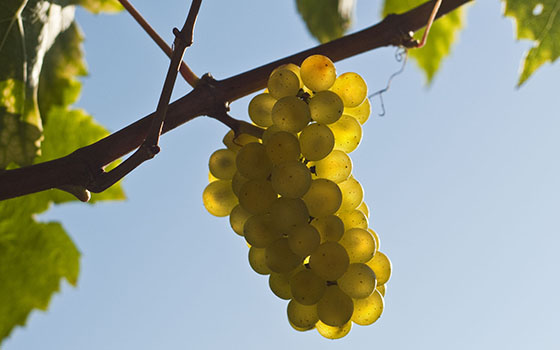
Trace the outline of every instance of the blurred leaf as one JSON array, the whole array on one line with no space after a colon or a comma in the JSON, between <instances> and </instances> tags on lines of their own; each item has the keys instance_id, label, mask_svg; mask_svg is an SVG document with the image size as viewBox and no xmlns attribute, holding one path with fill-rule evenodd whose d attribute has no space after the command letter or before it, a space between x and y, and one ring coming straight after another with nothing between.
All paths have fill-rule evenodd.
<instances>
[{"instance_id":1,"label":"blurred leaf","mask_svg":"<svg viewBox=\"0 0 560 350\"><path fill-rule=\"evenodd\" d=\"M558 17L560 9L560 1L556 0L505 0L505 16L512 17L515 21L517 30L517 39L528 39L534 41L534 45L527 53L522 64L522 69L517 86L520 86L543 64L547 62L554 62L560 55L560 18Z\"/></svg>"},{"instance_id":2,"label":"blurred leaf","mask_svg":"<svg viewBox=\"0 0 560 350\"><path fill-rule=\"evenodd\" d=\"M351 23L356 0L296 0L298 10L306 24L309 31L314 37L322 43L330 41L343 36L346 31L349 27Z\"/></svg>"},{"instance_id":3,"label":"blurred leaf","mask_svg":"<svg viewBox=\"0 0 560 350\"><path fill-rule=\"evenodd\" d=\"M435 21L430 31L426 44L422 49L409 49L409 55L416 60L420 68L425 72L428 83L430 83L438 70L442 62L450 53L452 45L457 39L459 31L463 28L465 21L465 5L440 18ZM425 0L385 0L383 15L385 16L392 13L400 13L405 12L425 2ZM414 34L415 38L419 39L423 36L424 29Z\"/></svg>"}]
</instances>

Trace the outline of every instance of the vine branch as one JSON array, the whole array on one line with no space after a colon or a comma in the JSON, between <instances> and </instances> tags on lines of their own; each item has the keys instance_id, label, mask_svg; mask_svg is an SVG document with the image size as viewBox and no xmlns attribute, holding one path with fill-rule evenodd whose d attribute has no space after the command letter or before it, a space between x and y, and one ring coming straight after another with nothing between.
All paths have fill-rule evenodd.
<instances>
[{"instance_id":1,"label":"vine branch","mask_svg":"<svg viewBox=\"0 0 560 350\"><path fill-rule=\"evenodd\" d=\"M358 32L295 54L223 80L215 80L210 77L201 80L191 92L168 105L167 115L161 129L162 134L171 130L199 116L206 115L214 118L233 128L237 132L254 133L258 135L262 130L242 121L236 120L227 114L227 107L231 102L264 88L269 75L277 66L287 63L300 64L307 57L314 54L323 54L335 62L371 50L386 46L416 47L417 43L409 33L419 30L425 26L438 0L431 0L407 12L397 15L390 15L377 24ZM102 174L105 166L138 148L149 134L150 125L157 119L154 112L128 126L90 145L81 148L64 157L46 162L11 170L0 172L0 200L24 195L53 188L68 186L81 186L95 192L96 179ZM435 18L440 17L473 0L447 0L442 2Z\"/></svg>"}]
</instances>

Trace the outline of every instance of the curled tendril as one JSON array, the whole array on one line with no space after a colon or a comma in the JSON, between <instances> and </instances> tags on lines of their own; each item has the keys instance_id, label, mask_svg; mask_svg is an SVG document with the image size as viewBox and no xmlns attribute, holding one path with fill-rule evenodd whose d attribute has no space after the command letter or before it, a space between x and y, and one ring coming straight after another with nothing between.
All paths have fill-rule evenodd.
<instances>
[{"instance_id":1,"label":"curled tendril","mask_svg":"<svg viewBox=\"0 0 560 350\"><path fill-rule=\"evenodd\" d=\"M378 95L381 103L382 112L378 114L381 117L385 115L386 113L383 98L383 94L389 90L393 78L399 75L404 71L407 61L408 57L408 53L407 49L403 47L399 47L395 53L395 60L398 62L402 62L400 69L392 74L388 79L386 87L371 94L367 98L371 100L373 97Z\"/></svg>"}]
</instances>

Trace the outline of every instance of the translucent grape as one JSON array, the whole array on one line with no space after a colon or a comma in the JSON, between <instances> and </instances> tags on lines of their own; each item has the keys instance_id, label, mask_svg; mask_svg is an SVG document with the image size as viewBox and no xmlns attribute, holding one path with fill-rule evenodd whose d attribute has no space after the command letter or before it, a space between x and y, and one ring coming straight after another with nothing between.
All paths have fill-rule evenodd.
<instances>
[{"instance_id":1,"label":"translucent grape","mask_svg":"<svg viewBox=\"0 0 560 350\"><path fill-rule=\"evenodd\" d=\"M272 110L272 122L282 130L294 133L300 132L309 122L311 120L310 113L308 106L304 101L294 96L286 96L288 97L281 98L274 106Z\"/></svg>"},{"instance_id":2,"label":"translucent grape","mask_svg":"<svg viewBox=\"0 0 560 350\"><path fill-rule=\"evenodd\" d=\"M334 83L336 79L336 70L334 64L328 57L321 55L313 55L308 57L302 62L300 70L301 78L304 84L312 91L317 92L329 89Z\"/></svg>"},{"instance_id":3,"label":"translucent grape","mask_svg":"<svg viewBox=\"0 0 560 350\"><path fill-rule=\"evenodd\" d=\"M237 154L236 163L238 171L245 177L251 179L266 179L270 174L272 170L272 164L266 153L265 146L259 143L249 143L242 147Z\"/></svg>"},{"instance_id":4,"label":"translucent grape","mask_svg":"<svg viewBox=\"0 0 560 350\"><path fill-rule=\"evenodd\" d=\"M376 248L376 250L377 252L380 248L380 240L378 235L373 229L369 228L368 227L368 232L370 232L374 238L375 240Z\"/></svg>"},{"instance_id":5,"label":"translucent grape","mask_svg":"<svg viewBox=\"0 0 560 350\"><path fill-rule=\"evenodd\" d=\"M381 315L383 311L384 307L384 300L378 290L375 290L369 297L362 299L353 299L354 307L354 311L352 315L351 320L355 323L359 325L365 326L373 324Z\"/></svg>"},{"instance_id":6,"label":"translucent grape","mask_svg":"<svg viewBox=\"0 0 560 350\"><path fill-rule=\"evenodd\" d=\"M313 253L318 247L320 245L321 239L320 235L316 228L306 223L295 226L289 230L288 235L288 240L290 248L294 253L302 257L306 257Z\"/></svg>"},{"instance_id":7,"label":"translucent grape","mask_svg":"<svg viewBox=\"0 0 560 350\"><path fill-rule=\"evenodd\" d=\"M362 212L369 220L369 208L365 202L366 201L362 201L362 203L356 208Z\"/></svg>"},{"instance_id":8,"label":"translucent grape","mask_svg":"<svg viewBox=\"0 0 560 350\"><path fill-rule=\"evenodd\" d=\"M276 199L269 209L274 227L279 231L286 234L292 227L306 223L309 221L309 214L305 204L300 198L291 198L281 197Z\"/></svg>"},{"instance_id":9,"label":"translucent grape","mask_svg":"<svg viewBox=\"0 0 560 350\"><path fill-rule=\"evenodd\" d=\"M286 273L294 270L302 261L304 259L295 254L290 250L289 245L287 238L280 238L266 247L266 263L269 268L274 272L279 273Z\"/></svg>"},{"instance_id":10,"label":"translucent grape","mask_svg":"<svg viewBox=\"0 0 560 350\"><path fill-rule=\"evenodd\" d=\"M280 131L284 131L278 127L279 126L272 124L274 125L269 126L263 133L262 138L262 143L266 145L271 137L271 136Z\"/></svg>"},{"instance_id":11,"label":"translucent grape","mask_svg":"<svg viewBox=\"0 0 560 350\"><path fill-rule=\"evenodd\" d=\"M301 148L301 152L307 160L316 161L322 159L328 155L333 149L335 142L333 134L329 127L322 124L313 123L313 124L308 125L304 128L299 136L299 140Z\"/></svg>"},{"instance_id":12,"label":"translucent grape","mask_svg":"<svg viewBox=\"0 0 560 350\"><path fill-rule=\"evenodd\" d=\"M351 263L365 263L371 260L375 253L375 242L373 237L367 230L359 228L351 228L346 231L339 242L346 250L348 254Z\"/></svg>"},{"instance_id":13,"label":"translucent grape","mask_svg":"<svg viewBox=\"0 0 560 350\"><path fill-rule=\"evenodd\" d=\"M330 125L329 126L335 138L335 142L334 149L342 150L347 153L350 153L356 149L359 145L361 141L362 137L362 130L361 126L358 121L354 118L348 115L343 115L338 121Z\"/></svg>"},{"instance_id":14,"label":"translucent grape","mask_svg":"<svg viewBox=\"0 0 560 350\"><path fill-rule=\"evenodd\" d=\"M268 275L272 272L266 264L265 259L265 248L259 248L252 246L249 250L248 256L250 265L253 270L259 274L264 275Z\"/></svg>"},{"instance_id":15,"label":"translucent grape","mask_svg":"<svg viewBox=\"0 0 560 350\"><path fill-rule=\"evenodd\" d=\"M235 152L239 151L243 146L249 143L256 142L261 142L258 138L248 134L239 134L236 138L232 129L223 137L223 142L227 147L229 149Z\"/></svg>"},{"instance_id":16,"label":"translucent grape","mask_svg":"<svg viewBox=\"0 0 560 350\"><path fill-rule=\"evenodd\" d=\"M318 177L325 178L334 182L339 183L348 179L351 174L352 168L352 163L351 159L345 152L338 150L334 150L328 155L322 159L313 163L315 167L315 172Z\"/></svg>"},{"instance_id":17,"label":"translucent grape","mask_svg":"<svg viewBox=\"0 0 560 350\"><path fill-rule=\"evenodd\" d=\"M289 282L292 275L292 273L279 273L271 272L269 278L269 286L272 292L278 297L285 300L289 300L292 299L290 284Z\"/></svg>"},{"instance_id":18,"label":"translucent grape","mask_svg":"<svg viewBox=\"0 0 560 350\"><path fill-rule=\"evenodd\" d=\"M312 119L319 123L326 124L330 124L335 122L342 116L344 109L343 102L338 95L330 91L320 91L313 96L309 101L309 107Z\"/></svg>"},{"instance_id":19,"label":"translucent grape","mask_svg":"<svg viewBox=\"0 0 560 350\"><path fill-rule=\"evenodd\" d=\"M231 181L225 180L218 180L207 185L203 192L203 202L204 206L210 214L220 217L228 216L234 207L238 204L238 200L233 191L231 185Z\"/></svg>"},{"instance_id":20,"label":"translucent grape","mask_svg":"<svg viewBox=\"0 0 560 350\"><path fill-rule=\"evenodd\" d=\"M275 191L284 197L293 198L298 198L304 195L309 189L311 185L311 172L305 165L298 161L293 161L291 162L286 162L274 167L272 172L271 183Z\"/></svg>"},{"instance_id":21,"label":"translucent grape","mask_svg":"<svg viewBox=\"0 0 560 350\"><path fill-rule=\"evenodd\" d=\"M301 80L300 71L300 67L295 64L291 63L287 63L289 64L284 64L279 66L272 71L271 75L275 73L277 71L282 69L286 69L292 71L298 78L300 82L300 83L299 87L302 88L303 84Z\"/></svg>"},{"instance_id":22,"label":"translucent grape","mask_svg":"<svg viewBox=\"0 0 560 350\"><path fill-rule=\"evenodd\" d=\"M230 214L229 221L230 219L230 225L236 234L243 236L243 231L244 225L248 218L252 216L252 214L246 211L241 205L236 205L232 210Z\"/></svg>"},{"instance_id":23,"label":"translucent grape","mask_svg":"<svg viewBox=\"0 0 560 350\"><path fill-rule=\"evenodd\" d=\"M376 276L368 265L361 263L354 263L349 265L348 269L342 277L338 279L337 283L341 290L345 292L349 297L356 299L362 299L370 296L375 289L376 285Z\"/></svg>"},{"instance_id":24,"label":"translucent grape","mask_svg":"<svg viewBox=\"0 0 560 350\"><path fill-rule=\"evenodd\" d=\"M328 325L338 327L345 325L352 317L354 306L351 298L347 295L336 285L332 285L327 287L322 298L317 305L317 310L319 318L322 322Z\"/></svg>"},{"instance_id":25,"label":"translucent grape","mask_svg":"<svg viewBox=\"0 0 560 350\"><path fill-rule=\"evenodd\" d=\"M236 154L234 151L227 149L219 149L213 153L210 157L209 162L209 168L212 175L219 179L231 180L236 171Z\"/></svg>"},{"instance_id":26,"label":"translucent grape","mask_svg":"<svg viewBox=\"0 0 560 350\"><path fill-rule=\"evenodd\" d=\"M288 69L278 69L270 75L267 85L268 89L270 95L276 99L280 99L287 96L296 96L300 88L300 82L298 76L293 72Z\"/></svg>"},{"instance_id":27,"label":"translucent grape","mask_svg":"<svg viewBox=\"0 0 560 350\"><path fill-rule=\"evenodd\" d=\"M248 113L251 120L257 125L263 127L267 127L272 125L272 119L271 112L273 107L277 100L268 93L262 93L255 96L250 102L248 108Z\"/></svg>"},{"instance_id":28,"label":"translucent grape","mask_svg":"<svg viewBox=\"0 0 560 350\"><path fill-rule=\"evenodd\" d=\"M312 305L317 304L323 295L326 289L326 281L322 279L309 269L303 269L292 276L290 280L291 292L293 299L299 303L305 305Z\"/></svg>"},{"instance_id":29,"label":"translucent grape","mask_svg":"<svg viewBox=\"0 0 560 350\"><path fill-rule=\"evenodd\" d=\"M309 264L313 272L314 272L320 277L328 281L334 281L341 277L347 270L349 263L349 257L343 246L336 242L325 242L320 245L310 257Z\"/></svg>"},{"instance_id":30,"label":"translucent grape","mask_svg":"<svg viewBox=\"0 0 560 350\"><path fill-rule=\"evenodd\" d=\"M208 177L208 182L210 183L220 179L216 178L209 170Z\"/></svg>"},{"instance_id":31,"label":"translucent grape","mask_svg":"<svg viewBox=\"0 0 560 350\"><path fill-rule=\"evenodd\" d=\"M275 241L282 237L282 233L274 228L270 214L262 214L250 217L245 223L243 231L245 239L252 247L265 248Z\"/></svg>"},{"instance_id":32,"label":"translucent grape","mask_svg":"<svg viewBox=\"0 0 560 350\"><path fill-rule=\"evenodd\" d=\"M344 225L341 219L334 215L328 215L322 217L314 218L311 223L318 231L320 235L321 239L321 243L328 241L338 242L343 235L345 230Z\"/></svg>"},{"instance_id":33,"label":"translucent grape","mask_svg":"<svg viewBox=\"0 0 560 350\"><path fill-rule=\"evenodd\" d=\"M364 193L361 184L352 176L346 180L338 184L339 187L342 194L342 200L339 211L341 212L353 210L359 206L363 200Z\"/></svg>"},{"instance_id":34,"label":"translucent grape","mask_svg":"<svg viewBox=\"0 0 560 350\"><path fill-rule=\"evenodd\" d=\"M339 339L347 335L350 331L352 327L352 322L350 321L343 325L344 326L336 327L330 326L320 321L318 321L315 326L318 332L324 337L328 339Z\"/></svg>"},{"instance_id":35,"label":"translucent grape","mask_svg":"<svg viewBox=\"0 0 560 350\"><path fill-rule=\"evenodd\" d=\"M313 217L321 217L333 214L338 210L342 202L342 193L337 185L332 181L325 179L316 179L311 181L311 185L307 193L302 198L306 205L309 211L309 214Z\"/></svg>"},{"instance_id":36,"label":"translucent grape","mask_svg":"<svg viewBox=\"0 0 560 350\"><path fill-rule=\"evenodd\" d=\"M368 98L366 98L359 106L352 108L344 108L344 112L343 113L351 116L355 118L359 123L363 125L368 119L370 115L371 111L371 107L370 102Z\"/></svg>"},{"instance_id":37,"label":"translucent grape","mask_svg":"<svg viewBox=\"0 0 560 350\"><path fill-rule=\"evenodd\" d=\"M239 195L241 188L249 179L248 179L242 175L241 175L237 170L232 179L232 188L235 195L239 197Z\"/></svg>"},{"instance_id":38,"label":"translucent grape","mask_svg":"<svg viewBox=\"0 0 560 350\"><path fill-rule=\"evenodd\" d=\"M387 284L382 284L384 285L378 285L376 288L377 291L384 297L386 292Z\"/></svg>"},{"instance_id":39,"label":"translucent grape","mask_svg":"<svg viewBox=\"0 0 560 350\"><path fill-rule=\"evenodd\" d=\"M364 213L359 210L355 209L354 210L343 212L337 214L343 222L345 229L356 228L368 229L368 220Z\"/></svg>"},{"instance_id":40,"label":"translucent grape","mask_svg":"<svg viewBox=\"0 0 560 350\"><path fill-rule=\"evenodd\" d=\"M291 325L298 330L302 331L305 330L313 329L318 320L317 307L316 305L305 305L301 304L294 300L291 300L288 305L287 310L288 319Z\"/></svg>"},{"instance_id":41,"label":"translucent grape","mask_svg":"<svg viewBox=\"0 0 560 350\"><path fill-rule=\"evenodd\" d=\"M254 214L262 214L267 213L277 196L271 185L270 181L264 180L249 180L240 187L238 196L240 205L248 212Z\"/></svg>"},{"instance_id":42,"label":"translucent grape","mask_svg":"<svg viewBox=\"0 0 560 350\"><path fill-rule=\"evenodd\" d=\"M367 95L367 85L361 76L356 73L349 72L341 75L336 79L330 90L336 93L343 100L344 106L350 108L359 106L363 102Z\"/></svg>"},{"instance_id":43,"label":"translucent grape","mask_svg":"<svg viewBox=\"0 0 560 350\"><path fill-rule=\"evenodd\" d=\"M367 265L373 270L377 278L377 284L382 285L388 282L390 278L392 270L392 266L391 262L387 256L383 252L377 251L371 260L367 261Z\"/></svg>"},{"instance_id":44,"label":"translucent grape","mask_svg":"<svg viewBox=\"0 0 560 350\"><path fill-rule=\"evenodd\" d=\"M298 138L294 134L284 131L279 131L272 135L267 141L265 145L266 153L273 164L280 164L289 161L298 161L300 157L300 147Z\"/></svg>"}]
</instances>

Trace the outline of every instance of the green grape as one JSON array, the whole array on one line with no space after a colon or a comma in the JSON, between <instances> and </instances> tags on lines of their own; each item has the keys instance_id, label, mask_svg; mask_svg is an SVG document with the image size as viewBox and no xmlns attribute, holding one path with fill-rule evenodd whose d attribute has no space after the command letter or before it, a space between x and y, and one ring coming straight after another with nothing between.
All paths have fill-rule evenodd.
<instances>
[{"instance_id":1,"label":"green grape","mask_svg":"<svg viewBox=\"0 0 560 350\"><path fill-rule=\"evenodd\" d=\"M283 163L274 167L272 172L271 183L275 191L284 197L293 198L298 198L303 196L309 189L311 185L311 172L305 165L298 161L292 161Z\"/></svg>"},{"instance_id":2,"label":"green grape","mask_svg":"<svg viewBox=\"0 0 560 350\"><path fill-rule=\"evenodd\" d=\"M248 256L250 265L253 270L259 274L264 275L268 275L272 272L267 266L265 260L265 248L258 248L253 246L250 247Z\"/></svg>"},{"instance_id":3,"label":"green grape","mask_svg":"<svg viewBox=\"0 0 560 350\"><path fill-rule=\"evenodd\" d=\"M311 223L318 231L320 235L321 239L321 243L329 241L338 242L343 235L345 230L344 225L341 219L334 215L329 215L321 217L314 218Z\"/></svg>"},{"instance_id":4,"label":"green grape","mask_svg":"<svg viewBox=\"0 0 560 350\"><path fill-rule=\"evenodd\" d=\"M313 55L308 57L302 62L300 70L301 78L305 86L307 86L311 91L317 92L329 89L334 83L336 79L336 70L334 64L328 57L321 55Z\"/></svg>"},{"instance_id":5,"label":"green grape","mask_svg":"<svg viewBox=\"0 0 560 350\"><path fill-rule=\"evenodd\" d=\"M305 305L301 304L294 300L291 300L287 307L287 311L288 319L290 323L296 330L301 331L309 330L314 328L318 320L317 309L317 305Z\"/></svg>"},{"instance_id":6,"label":"green grape","mask_svg":"<svg viewBox=\"0 0 560 350\"><path fill-rule=\"evenodd\" d=\"M367 85L361 76L356 73L349 72L341 75L336 79L330 90L334 92L339 95L343 102L345 107L353 108L359 106L363 102L367 95Z\"/></svg>"},{"instance_id":7,"label":"green grape","mask_svg":"<svg viewBox=\"0 0 560 350\"><path fill-rule=\"evenodd\" d=\"M265 145L266 152L272 163L276 165L289 161L298 161L300 157L300 147L298 138L294 134L284 131L279 131L272 135L267 141Z\"/></svg>"},{"instance_id":8,"label":"green grape","mask_svg":"<svg viewBox=\"0 0 560 350\"><path fill-rule=\"evenodd\" d=\"M354 118L348 115L343 115L338 121L330 125L329 126L334 136L335 142L334 149L338 149L343 151L347 153L350 153L356 149L359 145L361 141L362 137L362 130L361 126L358 121Z\"/></svg>"},{"instance_id":9,"label":"green grape","mask_svg":"<svg viewBox=\"0 0 560 350\"><path fill-rule=\"evenodd\" d=\"M339 183L348 179L351 174L352 168L352 163L351 159L345 152L338 150L334 150L328 155L322 159L313 163L315 167L315 172L317 176L321 178L325 178L334 182Z\"/></svg>"},{"instance_id":10,"label":"green grape","mask_svg":"<svg viewBox=\"0 0 560 350\"><path fill-rule=\"evenodd\" d=\"M236 154L234 151L227 149L219 149L213 153L210 157L209 162L209 168L212 175L219 179L231 180L236 171Z\"/></svg>"},{"instance_id":11,"label":"green grape","mask_svg":"<svg viewBox=\"0 0 560 350\"><path fill-rule=\"evenodd\" d=\"M364 213L359 210L355 209L354 210L343 212L337 214L343 222L345 229L356 228L368 229L368 220Z\"/></svg>"},{"instance_id":12,"label":"green grape","mask_svg":"<svg viewBox=\"0 0 560 350\"><path fill-rule=\"evenodd\" d=\"M282 130L294 133L300 132L309 122L311 118L309 109L307 103L295 96L286 96L277 101L272 110L272 118L273 124L277 126Z\"/></svg>"},{"instance_id":13,"label":"green grape","mask_svg":"<svg viewBox=\"0 0 560 350\"><path fill-rule=\"evenodd\" d=\"M258 138L248 134L239 134L236 138L232 129L223 137L223 142L227 147L229 149L235 152L239 151L243 146L249 143L255 142L259 142Z\"/></svg>"},{"instance_id":14,"label":"green grape","mask_svg":"<svg viewBox=\"0 0 560 350\"><path fill-rule=\"evenodd\" d=\"M348 254L343 246L336 242L325 242L320 245L310 257L309 261L309 265L313 272L314 272L320 277L328 281L334 281L341 277L347 270L349 263L349 258Z\"/></svg>"},{"instance_id":15,"label":"green grape","mask_svg":"<svg viewBox=\"0 0 560 350\"><path fill-rule=\"evenodd\" d=\"M237 171L236 171L232 179L232 188L235 195L239 197L239 195L241 188L245 183L249 181L249 179L248 179L242 175Z\"/></svg>"},{"instance_id":16,"label":"green grape","mask_svg":"<svg viewBox=\"0 0 560 350\"><path fill-rule=\"evenodd\" d=\"M382 296L378 290L375 290L369 297L362 299L353 299L354 307L354 311L352 315L351 320L355 323L359 325L365 326L373 324L381 315L383 311L384 307L384 300Z\"/></svg>"},{"instance_id":17,"label":"green grape","mask_svg":"<svg viewBox=\"0 0 560 350\"><path fill-rule=\"evenodd\" d=\"M274 228L270 214L262 214L260 215L256 215L251 217L245 222L243 231L245 239L252 247L265 248L275 241L282 237L282 233Z\"/></svg>"},{"instance_id":18,"label":"green grape","mask_svg":"<svg viewBox=\"0 0 560 350\"><path fill-rule=\"evenodd\" d=\"M371 107L370 102L368 98L366 98L359 106L352 108L344 108L344 112L343 113L351 116L355 118L359 123L363 125L368 119L370 115L371 111Z\"/></svg>"},{"instance_id":19,"label":"green grape","mask_svg":"<svg viewBox=\"0 0 560 350\"><path fill-rule=\"evenodd\" d=\"M349 228L344 234L339 242L346 250L348 254L351 263L365 263L371 260L375 253L375 241L372 235L367 230L359 228Z\"/></svg>"},{"instance_id":20,"label":"green grape","mask_svg":"<svg viewBox=\"0 0 560 350\"><path fill-rule=\"evenodd\" d=\"M359 206L363 200L364 193L361 185L352 175L348 179L338 184L339 187L342 194L342 200L339 211L340 212L353 210Z\"/></svg>"},{"instance_id":21,"label":"green grape","mask_svg":"<svg viewBox=\"0 0 560 350\"><path fill-rule=\"evenodd\" d=\"M290 283L290 279L293 273L281 273L271 272L269 278L269 287L274 294L281 299L288 300L292 299Z\"/></svg>"},{"instance_id":22,"label":"green grape","mask_svg":"<svg viewBox=\"0 0 560 350\"><path fill-rule=\"evenodd\" d=\"M321 238L319 233L316 228L306 223L292 227L288 233L288 240L290 248L294 253L302 257L306 257L313 253L317 249L320 244Z\"/></svg>"},{"instance_id":23,"label":"green grape","mask_svg":"<svg viewBox=\"0 0 560 350\"><path fill-rule=\"evenodd\" d=\"M271 206L277 198L277 196L272 187L270 181L264 180L249 180L240 187L238 196L240 205L247 211L252 214L263 214L269 211Z\"/></svg>"},{"instance_id":24,"label":"green grape","mask_svg":"<svg viewBox=\"0 0 560 350\"><path fill-rule=\"evenodd\" d=\"M294 270L302 261L304 259L295 254L290 250L289 245L287 238L281 238L271 243L271 244L266 247L266 264L273 272L280 273L286 273Z\"/></svg>"},{"instance_id":25,"label":"green grape","mask_svg":"<svg viewBox=\"0 0 560 350\"><path fill-rule=\"evenodd\" d=\"M345 325L352 317L354 306L351 298L346 294L336 285L332 285L327 287L322 298L317 305L317 310L320 321L328 325L338 327Z\"/></svg>"},{"instance_id":26,"label":"green grape","mask_svg":"<svg viewBox=\"0 0 560 350\"><path fill-rule=\"evenodd\" d=\"M359 210L369 219L369 208L365 202L366 201L362 201L362 203L356 208Z\"/></svg>"},{"instance_id":27,"label":"green grape","mask_svg":"<svg viewBox=\"0 0 560 350\"><path fill-rule=\"evenodd\" d=\"M236 205L232 210L230 214L229 221L230 219L230 225L236 234L243 236L243 231L244 225L248 218L249 218L253 215L247 211L240 205Z\"/></svg>"},{"instance_id":28,"label":"green grape","mask_svg":"<svg viewBox=\"0 0 560 350\"><path fill-rule=\"evenodd\" d=\"M362 299L370 296L375 289L376 285L376 277L374 273L368 265L361 263L354 263L349 265L348 269L342 277L338 279L337 283L341 290L353 299Z\"/></svg>"},{"instance_id":29,"label":"green grape","mask_svg":"<svg viewBox=\"0 0 560 350\"><path fill-rule=\"evenodd\" d=\"M387 284L382 284L384 285L380 285L376 286L376 290L384 297L386 292Z\"/></svg>"},{"instance_id":30,"label":"green grape","mask_svg":"<svg viewBox=\"0 0 560 350\"><path fill-rule=\"evenodd\" d=\"M284 131L278 127L279 126L273 124L267 128L266 129L263 133L262 138L262 143L266 145L271 137L271 136L280 131Z\"/></svg>"},{"instance_id":31,"label":"green grape","mask_svg":"<svg viewBox=\"0 0 560 350\"><path fill-rule=\"evenodd\" d=\"M368 231L371 233L375 240L376 247L376 251L379 251L380 247L380 240L378 235L373 229L369 228L368 227Z\"/></svg>"},{"instance_id":32,"label":"green grape","mask_svg":"<svg viewBox=\"0 0 560 350\"><path fill-rule=\"evenodd\" d=\"M276 229L283 233L287 233L292 227L309 222L309 214L305 204L300 198L291 198L281 197L276 199L270 208L270 212L273 224Z\"/></svg>"},{"instance_id":33,"label":"green grape","mask_svg":"<svg viewBox=\"0 0 560 350\"><path fill-rule=\"evenodd\" d=\"M389 281L391 274L392 270L392 266L391 262L387 256L383 252L377 251L371 260L367 261L366 263L374 272L377 278L377 285L383 285Z\"/></svg>"},{"instance_id":34,"label":"green grape","mask_svg":"<svg viewBox=\"0 0 560 350\"><path fill-rule=\"evenodd\" d=\"M236 163L238 171L245 177L251 179L266 179L270 174L272 170L272 164L266 153L265 146L259 143L249 143L242 147L237 154Z\"/></svg>"},{"instance_id":35,"label":"green grape","mask_svg":"<svg viewBox=\"0 0 560 350\"><path fill-rule=\"evenodd\" d=\"M270 75L267 85L270 95L276 99L280 99L287 96L296 96L300 88L300 82L298 76L293 72L288 69L278 69Z\"/></svg>"},{"instance_id":36,"label":"green grape","mask_svg":"<svg viewBox=\"0 0 560 350\"><path fill-rule=\"evenodd\" d=\"M331 124L337 121L342 116L344 109L343 102L337 94L327 90L318 92L309 100L309 107L312 119L319 123L326 124Z\"/></svg>"},{"instance_id":37,"label":"green grape","mask_svg":"<svg viewBox=\"0 0 560 350\"><path fill-rule=\"evenodd\" d=\"M248 108L248 113L251 120L257 125L263 127L267 127L272 125L272 119L271 112L273 107L277 100L268 93L262 93L255 96L250 102Z\"/></svg>"},{"instance_id":38,"label":"green grape","mask_svg":"<svg viewBox=\"0 0 560 350\"><path fill-rule=\"evenodd\" d=\"M292 276L290 280L291 292L293 299L299 303L305 305L312 305L317 304L323 295L326 289L326 281L322 279L309 269L303 269Z\"/></svg>"},{"instance_id":39,"label":"green grape","mask_svg":"<svg viewBox=\"0 0 560 350\"><path fill-rule=\"evenodd\" d=\"M309 211L309 213L313 218L326 216L335 213L339 208L342 202L342 194L339 187L332 181L325 179L316 179L311 181L311 185L307 193L302 198L306 205Z\"/></svg>"},{"instance_id":40,"label":"green grape","mask_svg":"<svg viewBox=\"0 0 560 350\"><path fill-rule=\"evenodd\" d=\"M344 326L336 327L330 326L320 321L319 320L316 324L317 331L324 337L328 339L338 339L342 338L347 335L350 331L352 327L352 322L350 321L343 325Z\"/></svg>"},{"instance_id":41,"label":"green grape","mask_svg":"<svg viewBox=\"0 0 560 350\"><path fill-rule=\"evenodd\" d=\"M327 156L333 149L335 143L335 139L331 130L328 126L322 124L312 123L304 128L299 136L299 140L301 148L301 152L307 160L315 161L320 160Z\"/></svg>"},{"instance_id":42,"label":"green grape","mask_svg":"<svg viewBox=\"0 0 560 350\"><path fill-rule=\"evenodd\" d=\"M279 66L272 71L271 75L275 73L277 71L282 69L286 69L292 71L298 78L300 83L299 88L303 88L303 84L301 80L300 71L300 67L295 64L291 63L287 63L289 64L284 64Z\"/></svg>"},{"instance_id":43,"label":"green grape","mask_svg":"<svg viewBox=\"0 0 560 350\"><path fill-rule=\"evenodd\" d=\"M207 185L203 192L203 202L204 206L210 214L220 217L228 216L234 207L238 204L238 200L233 191L231 185L231 181L225 180L218 180Z\"/></svg>"}]
</instances>

